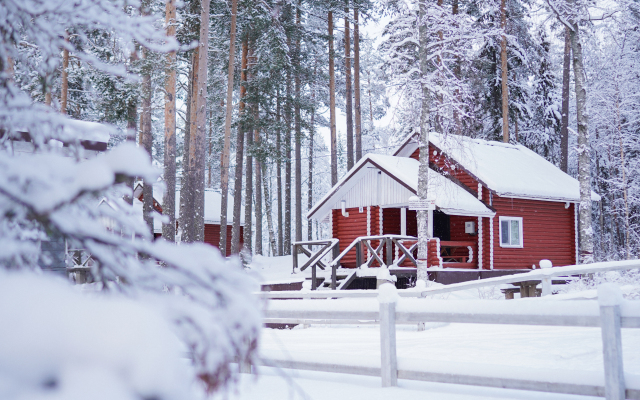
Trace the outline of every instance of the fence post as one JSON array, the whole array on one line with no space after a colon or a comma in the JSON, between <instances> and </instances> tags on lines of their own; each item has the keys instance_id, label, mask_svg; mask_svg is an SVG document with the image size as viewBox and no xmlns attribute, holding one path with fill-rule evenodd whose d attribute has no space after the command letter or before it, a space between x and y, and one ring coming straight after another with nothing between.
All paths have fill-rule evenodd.
<instances>
[{"instance_id":1,"label":"fence post","mask_svg":"<svg viewBox=\"0 0 640 400\"><path fill-rule=\"evenodd\" d=\"M245 361L241 361L240 364L240 373L249 374L253 373L252 372L252 367L251 363Z\"/></svg>"},{"instance_id":2,"label":"fence post","mask_svg":"<svg viewBox=\"0 0 640 400\"><path fill-rule=\"evenodd\" d=\"M292 253L293 269L293 273L296 273L296 271L298 268L298 261L297 246L298 245L294 244L292 246Z\"/></svg>"},{"instance_id":3,"label":"fence post","mask_svg":"<svg viewBox=\"0 0 640 400\"><path fill-rule=\"evenodd\" d=\"M398 297L397 290L393 284L386 283L380 286L378 300L379 300L380 324L381 363L381 373L382 387L397 386L397 365L395 315L396 304Z\"/></svg>"},{"instance_id":4,"label":"fence post","mask_svg":"<svg viewBox=\"0 0 640 400\"><path fill-rule=\"evenodd\" d=\"M625 388L623 364L621 334L621 318L620 305L622 301L622 294L618 286L612 283L606 283L598 286L598 299L600 306L600 313L603 348L604 371L605 377L605 398L608 400L625 400Z\"/></svg>"},{"instance_id":5,"label":"fence post","mask_svg":"<svg viewBox=\"0 0 640 400\"><path fill-rule=\"evenodd\" d=\"M541 287L542 285L541 296L546 296L552 294L552 279L549 275L542 278ZM539 265L542 270L546 270L551 273L552 263L550 260L542 259L544 260L540 260Z\"/></svg>"}]
</instances>

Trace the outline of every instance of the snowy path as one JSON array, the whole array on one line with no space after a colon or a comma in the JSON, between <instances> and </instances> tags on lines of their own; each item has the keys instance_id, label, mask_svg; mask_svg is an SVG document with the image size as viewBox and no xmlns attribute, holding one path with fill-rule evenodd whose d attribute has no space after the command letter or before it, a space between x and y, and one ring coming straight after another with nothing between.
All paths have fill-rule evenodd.
<instances>
[{"instance_id":1,"label":"snowy path","mask_svg":"<svg viewBox=\"0 0 640 400\"><path fill-rule=\"evenodd\" d=\"M580 328L454 324L431 324L421 333L413 326L399 326L397 333L398 359L401 368L403 363L457 363L462 370L470 365L504 368L527 368L535 379L536 373L550 372L567 375L602 371L602 357L600 328ZM520 391L407 381L400 381L400 388L380 389L380 378L300 371L285 371L294 380L288 381L281 377L282 373L269 368L261 368L262 372L257 382L243 378L236 399L303 399L302 391L315 400L364 399L368 400L394 398L411 399L425 398L427 394L430 399L510 398L518 399L574 399L587 397L548 394ZM261 351L263 355L284 357L295 354L295 359L344 361L348 359L371 360L379 359L379 326L329 326L304 329L283 330L263 329ZM625 372L640 375L640 329L623 329L623 339ZM294 391L296 385L302 392Z\"/></svg>"}]
</instances>

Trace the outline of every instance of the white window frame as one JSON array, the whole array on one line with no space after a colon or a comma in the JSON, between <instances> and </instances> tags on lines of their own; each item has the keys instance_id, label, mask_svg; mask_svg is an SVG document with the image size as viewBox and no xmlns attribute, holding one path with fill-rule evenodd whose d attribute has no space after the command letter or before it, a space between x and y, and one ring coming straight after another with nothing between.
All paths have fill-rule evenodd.
<instances>
[{"instance_id":1,"label":"white window frame","mask_svg":"<svg viewBox=\"0 0 640 400\"><path fill-rule=\"evenodd\" d=\"M499 216L499 239L500 247L507 248L523 248L524 239L523 234L523 217L519 217ZM515 220L519 222L519 230L520 244L517 245L505 244L502 241L502 221L512 221Z\"/></svg>"}]
</instances>

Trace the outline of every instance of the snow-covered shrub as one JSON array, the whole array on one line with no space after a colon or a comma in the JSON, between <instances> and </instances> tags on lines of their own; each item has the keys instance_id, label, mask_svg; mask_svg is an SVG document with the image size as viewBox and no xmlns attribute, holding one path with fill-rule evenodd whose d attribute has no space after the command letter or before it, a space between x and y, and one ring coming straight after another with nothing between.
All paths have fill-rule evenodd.
<instances>
[{"instance_id":1,"label":"snow-covered shrub","mask_svg":"<svg viewBox=\"0 0 640 400\"><path fill-rule=\"evenodd\" d=\"M14 272L0 271L0 319L2 326L0 333L0 398L63 398L68 400L105 399L181 399L190 397L190 382L183 365L184 350L167 322L152 308L122 297L83 294L59 277L28 272Z\"/></svg>"},{"instance_id":2,"label":"snow-covered shrub","mask_svg":"<svg viewBox=\"0 0 640 400\"><path fill-rule=\"evenodd\" d=\"M19 63L45 77L59 65L61 48L67 48L76 59L106 74L128 76L122 64L106 64L86 49L92 48L88 35L100 32L111 35L120 48L134 50L138 45L162 52L175 49L175 44L154 28L152 18L139 16L132 7L139 5L136 1L88 0L3 0L0 6L0 270L36 269L50 261L41 249L40 243L50 238L61 238L90 253L94 261L91 271L102 296L123 296L152 305L168 320L193 360L192 372L206 384L207 390L215 390L231 380L232 374L229 363L235 360L251 362L254 356L260 323L257 300L250 294L255 287L243 272L239 261L223 259L216 249L202 244L176 246L162 241L154 241L150 232L122 196L132 191L123 184L136 176L153 181L158 175L145 152L129 142L88 161L82 161L81 132L66 117L39 103L18 89L12 75L12 64ZM12 140L19 138L27 131L36 151L19 155L13 151ZM52 362L49 366L51 374L64 374L65 353L52 350ZM115 321L111 324L104 323L104 335L116 334L125 328ZM28 298L42 296L35 284L21 286ZM73 157L65 157L59 153L59 142L69 143ZM29 361L25 353L2 364L3 368L12 369L12 360ZM29 318L36 321L42 313L25 308ZM11 347L21 336L14 335L2 344ZM103 200L118 207L98 207ZM73 33L73 40L64 40L69 33ZM145 330L144 337L154 334L151 330ZM77 385L84 385L83 380L73 380ZM16 352L25 349L16 343ZM109 369L114 365L106 363L103 368Z\"/></svg>"},{"instance_id":3,"label":"snow-covered shrub","mask_svg":"<svg viewBox=\"0 0 640 400\"><path fill-rule=\"evenodd\" d=\"M579 279L572 281L567 284L562 286L558 291L560 293L573 293L583 291L595 291L600 284L605 283L614 283L620 286L623 290L623 296L629 300L640 300L640 270L635 269L624 271L613 271L584 275Z\"/></svg>"}]
</instances>

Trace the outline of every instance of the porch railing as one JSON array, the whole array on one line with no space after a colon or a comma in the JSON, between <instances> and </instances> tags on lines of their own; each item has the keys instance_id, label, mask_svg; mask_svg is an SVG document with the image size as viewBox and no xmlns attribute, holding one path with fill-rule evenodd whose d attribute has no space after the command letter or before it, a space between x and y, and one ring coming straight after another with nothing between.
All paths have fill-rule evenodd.
<instances>
[{"instance_id":1,"label":"porch railing","mask_svg":"<svg viewBox=\"0 0 640 400\"><path fill-rule=\"evenodd\" d=\"M388 267L392 265L400 266L408 260L417 268L417 261L414 255L417 248L417 238L412 236L398 235L359 236L327 264L321 260L339 247L339 239L334 239L296 242L292 244L293 268L295 272L299 267L298 254L306 254L309 258L304 265L298 269L302 271L310 267L312 268L312 290L317 290L317 268L323 269L331 267L331 289L335 291L337 284L337 269L340 263L349 252L355 250L356 256L356 268L370 267L376 262L381 266ZM477 268L477 244L472 241L440 241L440 255L443 261L443 267L466 268ZM321 246L316 251L310 250L315 246Z\"/></svg>"},{"instance_id":2,"label":"porch railing","mask_svg":"<svg viewBox=\"0 0 640 400\"><path fill-rule=\"evenodd\" d=\"M323 270L327 267L321 260L334 249L338 249L339 239L329 239L327 240L320 240L295 242L292 244L293 266L293 270L295 273L298 268L298 254L302 253L308 256L309 258L305 264L299 270L303 271L309 267L312 267L312 290L316 290L317 286L317 280L316 276L318 267ZM332 289L335 289L335 271L332 272ZM311 249L315 246L322 246L314 252ZM308 250L303 246L309 246Z\"/></svg>"}]
</instances>

